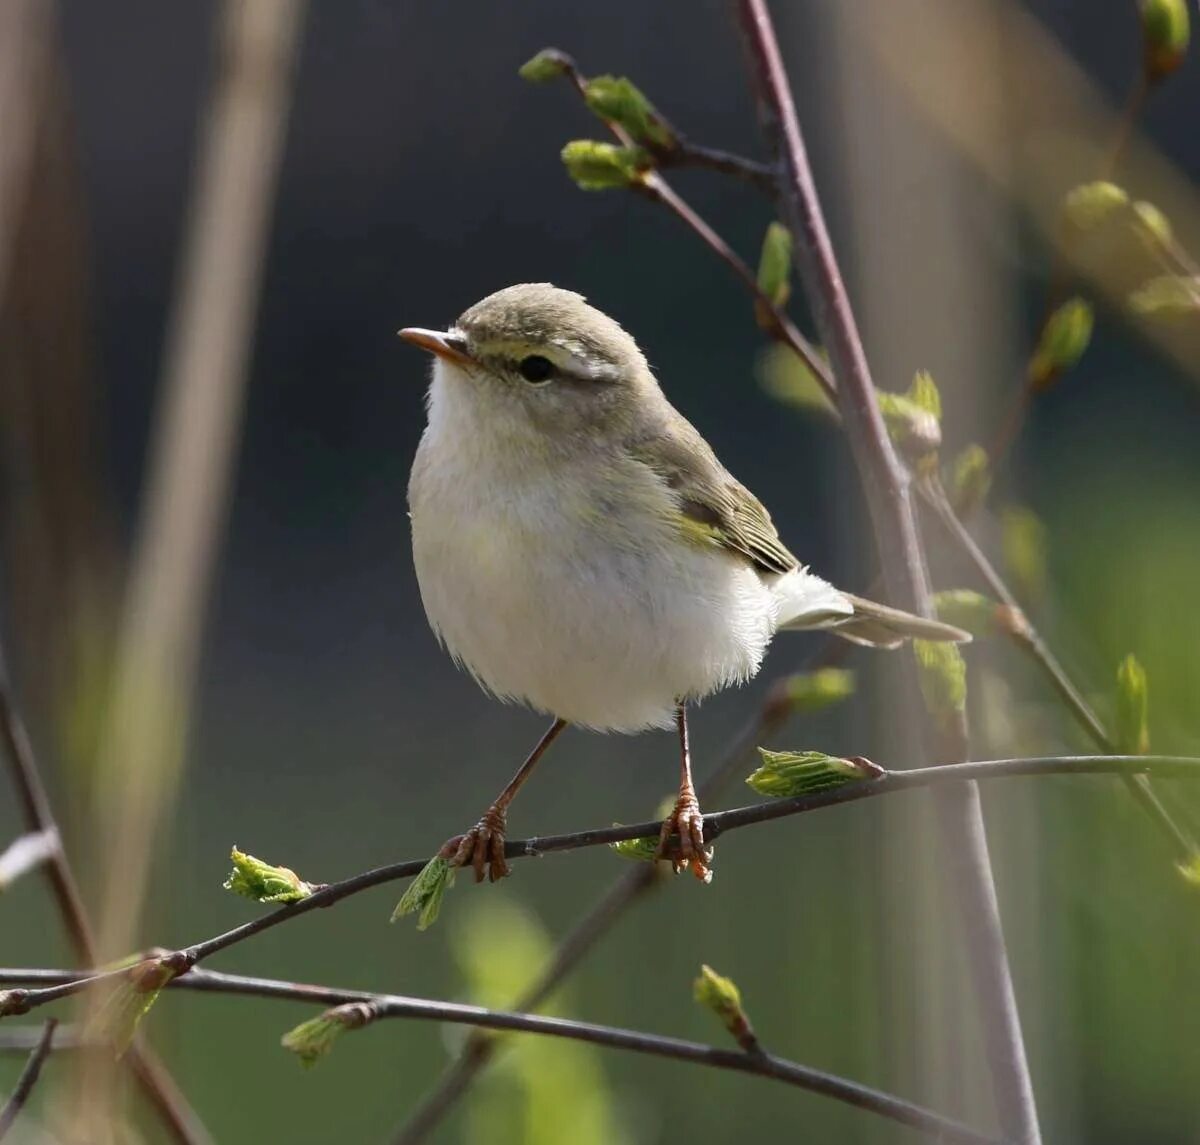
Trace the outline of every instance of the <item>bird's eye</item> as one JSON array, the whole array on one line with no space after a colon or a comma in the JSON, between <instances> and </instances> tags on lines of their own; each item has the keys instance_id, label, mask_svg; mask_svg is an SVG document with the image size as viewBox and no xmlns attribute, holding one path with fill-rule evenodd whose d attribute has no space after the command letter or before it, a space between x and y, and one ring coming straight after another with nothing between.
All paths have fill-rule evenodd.
<instances>
[{"instance_id":1,"label":"bird's eye","mask_svg":"<svg viewBox=\"0 0 1200 1145\"><path fill-rule=\"evenodd\" d=\"M518 366L518 371L525 380L531 383L539 383L549 380L555 372L555 366L548 358L538 355L531 355L522 359Z\"/></svg>"}]
</instances>

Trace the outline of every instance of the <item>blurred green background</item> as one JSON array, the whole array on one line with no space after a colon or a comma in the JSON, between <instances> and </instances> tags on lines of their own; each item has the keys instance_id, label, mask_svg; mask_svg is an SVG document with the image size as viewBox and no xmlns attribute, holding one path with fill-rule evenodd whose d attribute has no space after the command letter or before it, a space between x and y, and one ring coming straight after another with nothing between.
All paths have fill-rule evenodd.
<instances>
[{"instance_id":1,"label":"blurred green background","mask_svg":"<svg viewBox=\"0 0 1200 1145\"><path fill-rule=\"evenodd\" d=\"M512 281L547 280L582 291L636 334L672 399L770 508L788 544L820 573L862 591L876 574L869 530L849 453L828 421L779 407L754 382L761 340L741 288L673 219L632 195L579 193L560 170L561 143L600 132L568 88L523 85L515 68L546 43L573 51L585 71L629 74L695 139L760 154L741 56L725 4L397 3L346 0L307 11L262 288L235 480L210 604L182 791L153 870L140 944L183 945L252 917L258 908L221 891L231 843L324 882L400 858L425 856L475 818L540 732L541 718L491 701L440 652L422 616L408 551L404 489L422 421L423 361L393 338L399 325L442 325L479 297ZM4 625L14 675L92 902L100 880L91 770L104 635L134 531L200 118L216 62L217 4L60 2L56 35L64 109L60 181L41 195L48 245L2 295ZM771 824L721 841L713 885L671 881L633 909L555 998L554 1013L720 1043L725 1034L690 998L701 961L737 980L763 1042L779 1054L894 1091L987 1127L992 1118L978 1030L926 801L904 795ZM1085 778L989 784L984 797L1009 947L1046 1141L1114 1145L1200 1142L1200 896L1179 877L1163 841L1114 781ZM853 290L875 294L864 321L879 385L902 390L915 368L932 369L947 401L947 454L993 430L1041 317L1050 251L1021 211L911 105L827 1L774 5L818 175ZM1029 505L1046 526L1046 584L1029 609L1086 693L1107 712L1119 659L1134 651L1149 672L1154 749L1200 754L1200 388L1104 306L1082 366L1037 403L989 505ZM280 1034L312 1013L302 1005L178 992L163 997L145 1025L219 1142L383 1142L450 1061L462 1030L390 1021L348 1036L310 1075L277 1045ZM501 887L458 884L433 930L386 924L400 887L384 887L271 931L212 960L215 968L359 988L506 1004L574 921L626 866L603 848L521 864ZM496 1143L723 1141L789 1133L815 1142L910 1142L919 1135L795 1089L661 1061L526 1037L487 1075L433 1139ZM569 730L509 820L515 836L645 819L675 783L672 737L605 738ZM1032 15L1114 106L1123 100L1140 55L1133 6L1033 0L982 7L1014 101L1025 80L1013 38ZM977 757L1085 748L1041 680L1015 652L986 640L967 650ZM899 669L885 657L853 651L859 691L847 704L789 728L768 746L824 749L896 763ZM30 876L0 897L0 965L67 965L70 957L42 882ZM817 636L780 639L758 682L704 705L692 725L698 768L706 772L775 678L820 652ZM1152 99L1139 125L1187 179L1200 174L1200 68L1193 57ZM674 179L705 217L752 260L771 211L744 188L701 173ZM969 279L927 290L932 266L898 263L872 278L870 257L913 219L942 218ZM907 143L881 156L837 97L858 84ZM938 587L973 583L930 528ZM911 354L893 353L879 314L915 331ZM0 843L20 833L19 813L0 783ZM1168 805L1195 821L1200 792L1166 790ZM70 1071L55 1058L38 1096L52 1102ZM999 554L998 513L988 510L978 535ZM21 1062L0 1056L0 1093L10 1088ZM934 19L939 4L906 0L915 17ZM999 300L980 310L980 282ZM736 784L722 805L750 801Z\"/></svg>"}]
</instances>

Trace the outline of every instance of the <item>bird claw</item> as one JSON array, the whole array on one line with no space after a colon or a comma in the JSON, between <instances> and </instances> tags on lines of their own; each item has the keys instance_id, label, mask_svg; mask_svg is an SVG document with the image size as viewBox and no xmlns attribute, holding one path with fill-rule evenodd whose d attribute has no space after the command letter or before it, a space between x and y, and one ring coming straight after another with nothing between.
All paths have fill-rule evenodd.
<instances>
[{"instance_id":1,"label":"bird claw","mask_svg":"<svg viewBox=\"0 0 1200 1145\"><path fill-rule=\"evenodd\" d=\"M706 884L712 881L712 872L710 865L713 857L713 847L705 845L703 831L703 817L695 794L681 792L673 811L663 822L656 858L669 860L677 874L689 868L697 879Z\"/></svg>"},{"instance_id":2,"label":"bird claw","mask_svg":"<svg viewBox=\"0 0 1200 1145\"><path fill-rule=\"evenodd\" d=\"M502 809L492 805L472 829L463 835L453 837L446 842L439 852L453 866L459 868L469 866L474 870L476 883L482 882L486 874L489 881L495 882L509 875L510 869L505 856L505 841L506 815Z\"/></svg>"}]
</instances>

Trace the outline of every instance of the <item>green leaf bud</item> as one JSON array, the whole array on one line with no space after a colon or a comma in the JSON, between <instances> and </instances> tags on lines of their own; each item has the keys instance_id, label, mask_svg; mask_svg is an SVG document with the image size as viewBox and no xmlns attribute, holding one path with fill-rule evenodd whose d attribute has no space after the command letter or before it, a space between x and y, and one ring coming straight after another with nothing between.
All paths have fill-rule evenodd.
<instances>
[{"instance_id":1,"label":"green leaf bud","mask_svg":"<svg viewBox=\"0 0 1200 1145\"><path fill-rule=\"evenodd\" d=\"M913 649L918 668L918 679L927 710L939 723L946 723L965 710L967 690L965 661L955 644L913 639Z\"/></svg>"},{"instance_id":2,"label":"green leaf bud","mask_svg":"<svg viewBox=\"0 0 1200 1145\"><path fill-rule=\"evenodd\" d=\"M1180 275L1163 275L1149 280L1130 295L1128 301L1130 307L1135 313L1145 316L1172 316L1200 314L1200 277Z\"/></svg>"},{"instance_id":3,"label":"green leaf bud","mask_svg":"<svg viewBox=\"0 0 1200 1145\"><path fill-rule=\"evenodd\" d=\"M599 117L622 127L636 142L664 150L673 147L676 141L669 127L646 96L627 78L604 75L588 80L585 85L584 98L589 108Z\"/></svg>"},{"instance_id":4,"label":"green leaf bud","mask_svg":"<svg viewBox=\"0 0 1200 1145\"><path fill-rule=\"evenodd\" d=\"M311 884L304 881L291 869L272 865L241 851L234 845L231 855L234 866L223 887L232 892L262 903L287 903L299 901L310 896L316 888Z\"/></svg>"},{"instance_id":5,"label":"green leaf bud","mask_svg":"<svg viewBox=\"0 0 1200 1145\"><path fill-rule=\"evenodd\" d=\"M562 149L561 157L569 175L580 188L586 190L600 190L631 187L641 181L644 173L650 167L648 155L639 148L621 146L590 140L574 140Z\"/></svg>"},{"instance_id":6,"label":"green leaf bud","mask_svg":"<svg viewBox=\"0 0 1200 1145\"><path fill-rule=\"evenodd\" d=\"M300 1024L282 1036L281 1045L297 1055L305 1068L310 1068L321 1058L328 1054L340 1034L346 1030L361 1028L377 1016L377 1009L370 1002L356 1002L338 1006Z\"/></svg>"},{"instance_id":7,"label":"green leaf bud","mask_svg":"<svg viewBox=\"0 0 1200 1145\"><path fill-rule=\"evenodd\" d=\"M1190 39L1190 20L1186 0L1139 0L1144 53L1143 64L1147 80L1152 83L1159 82L1178 68L1186 54Z\"/></svg>"},{"instance_id":8,"label":"green leaf bud","mask_svg":"<svg viewBox=\"0 0 1200 1145\"><path fill-rule=\"evenodd\" d=\"M980 445L971 443L951 462L948 484L951 501L956 511L962 514L970 513L983 503L990 489L991 483L990 463L987 453Z\"/></svg>"},{"instance_id":9,"label":"green leaf bud","mask_svg":"<svg viewBox=\"0 0 1200 1145\"><path fill-rule=\"evenodd\" d=\"M1063 210L1067 222L1080 232L1092 230L1107 222L1129 206L1128 193L1121 187L1111 182L1100 180L1076 186L1064 197Z\"/></svg>"},{"instance_id":10,"label":"green leaf bud","mask_svg":"<svg viewBox=\"0 0 1200 1145\"><path fill-rule=\"evenodd\" d=\"M746 780L747 785L760 794L780 798L810 794L882 776L886 772L866 759L833 757L818 751L790 752L776 752L759 747L762 763Z\"/></svg>"},{"instance_id":11,"label":"green leaf bud","mask_svg":"<svg viewBox=\"0 0 1200 1145\"><path fill-rule=\"evenodd\" d=\"M574 66L574 62L568 54L554 48L547 48L540 51L519 68L518 75L527 82L536 83L550 82L569 73Z\"/></svg>"},{"instance_id":12,"label":"green leaf bud","mask_svg":"<svg viewBox=\"0 0 1200 1145\"><path fill-rule=\"evenodd\" d=\"M1118 753L1131 755L1146 754L1149 750L1148 705L1148 684L1145 669L1131 653L1121 663L1118 669L1114 724L1114 740Z\"/></svg>"},{"instance_id":13,"label":"green leaf bud","mask_svg":"<svg viewBox=\"0 0 1200 1145\"><path fill-rule=\"evenodd\" d=\"M1031 358L1028 369L1029 382L1035 390L1043 390L1050 387L1062 374L1076 365L1086 350L1091 338L1094 319L1092 305L1082 298L1073 297L1056 309L1045 322L1035 351Z\"/></svg>"}]
</instances>

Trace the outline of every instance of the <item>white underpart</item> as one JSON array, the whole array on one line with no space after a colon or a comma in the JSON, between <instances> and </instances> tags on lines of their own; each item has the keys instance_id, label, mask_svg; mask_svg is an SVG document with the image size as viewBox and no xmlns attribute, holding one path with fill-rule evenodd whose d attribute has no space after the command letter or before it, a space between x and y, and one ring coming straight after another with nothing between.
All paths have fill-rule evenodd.
<instances>
[{"instance_id":1,"label":"white underpart","mask_svg":"<svg viewBox=\"0 0 1200 1145\"><path fill-rule=\"evenodd\" d=\"M639 483L635 492L614 477L612 456L583 450L568 467L521 449L497 422L498 410L480 408L468 379L439 361L430 393L429 420L414 467L410 493L414 557L422 599L431 626L451 653L490 692L576 724L600 730L629 732L670 725L677 700L703 697L755 675L777 626L820 627L854 611L835 589L803 571L765 578L743 561L722 551L684 542L670 519L671 495L664 485Z\"/></svg>"}]
</instances>

